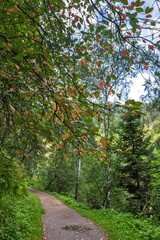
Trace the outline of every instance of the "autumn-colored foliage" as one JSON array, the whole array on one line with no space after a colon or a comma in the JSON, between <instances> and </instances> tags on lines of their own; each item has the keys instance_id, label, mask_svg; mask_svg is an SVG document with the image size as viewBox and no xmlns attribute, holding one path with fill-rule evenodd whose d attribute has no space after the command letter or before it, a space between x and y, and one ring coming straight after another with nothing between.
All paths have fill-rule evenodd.
<instances>
[{"instance_id":1,"label":"autumn-colored foliage","mask_svg":"<svg viewBox=\"0 0 160 240\"><path fill-rule=\"evenodd\" d=\"M103 108L99 103L95 103L95 99L99 97L102 91L106 90L108 94L116 94L110 82L112 78L115 78L114 74L109 72L107 82L105 80L100 82L92 92L91 88L88 90L83 81L83 73L88 74L88 79L90 74L101 68L103 62L101 57L95 61L91 57L94 50L93 41L99 45L100 53L107 57L115 53L115 46L111 44L118 38L123 44L124 48L120 54L123 59L128 65L133 64L136 57L132 54L130 49L134 49L135 52L139 51L138 44L142 37L137 36L137 43L134 38L137 31L142 30L144 25L151 26L155 24L150 13L154 10L148 7L140 8L145 3L140 1L132 2L130 6L128 1L113 1L109 2L95 3L92 0L88 2L82 0L67 2L61 0L47 1L43 3L39 0L29 2L20 0L16 1L10 0L1 2L1 31L0 35L1 53L1 64L3 67L0 71L0 85L1 147L4 157L11 159L18 155L18 158L23 162L35 151L45 156L45 151L59 149L63 152L63 148L68 144L72 147L70 152L62 154L63 157L67 158L72 156L76 148L82 155L86 152L92 152L96 155L106 154L98 149L99 144L105 145L105 141L100 137L100 142L95 142L96 146L89 147L86 143L91 142L90 137L99 135L97 128L94 128L92 123L95 116L100 122L103 111L110 116L109 110L111 106ZM155 44L143 36L143 39L148 46L149 50L159 49L158 44ZM142 62L143 69L147 70L151 67ZM136 117L138 108L136 109L129 109ZM145 15L144 22L139 16L142 11ZM126 67L126 72L130 72L130 67ZM134 8L138 11L135 13L131 12ZM104 33L106 37L105 41L102 37ZM149 17L150 21L145 23ZM95 98L93 102L89 100ZM47 148L43 146L49 144ZM132 103L129 107L133 108Z\"/></svg>"}]
</instances>

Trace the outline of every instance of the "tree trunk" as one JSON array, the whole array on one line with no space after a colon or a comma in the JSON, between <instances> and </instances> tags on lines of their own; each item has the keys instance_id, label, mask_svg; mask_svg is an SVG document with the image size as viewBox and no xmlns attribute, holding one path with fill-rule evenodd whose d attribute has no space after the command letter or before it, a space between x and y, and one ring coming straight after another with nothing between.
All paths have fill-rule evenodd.
<instances>
[{"instance_id":1,"label":"tree trunk","mask_svg":"<svg viewBox=\"0 0 160 240\"><path fill-rule=\"evenodd\" d=\"M81 161L80 157L78 157L78 161L77 174L77 178L75 192L75 200L78 200L79 186L80 170L81 170Z\"/></svg>"}]
</instances>

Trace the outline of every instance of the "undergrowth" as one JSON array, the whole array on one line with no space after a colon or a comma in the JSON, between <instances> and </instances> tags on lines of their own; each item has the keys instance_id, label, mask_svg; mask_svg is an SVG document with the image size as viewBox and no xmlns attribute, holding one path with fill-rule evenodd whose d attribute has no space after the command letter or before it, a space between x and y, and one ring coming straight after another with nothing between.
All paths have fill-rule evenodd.
<instances>
[{"instance_id":1,"label":"undergrowth","mask_svg":"<svg viewBox=\"0 0 160 240\"><path fill-rule=\"evenodd\" d=\"M21 196L12 196L8 195L4 196L0 199L0 239L3 240L36 240L42 240L43 238L42 223L42 215L44 212L40 203L39 199L33 194L29 192L28 194Z\"/></svg>"},{"instance_id":2,"label":"undergrowth","mask_svg":"<svg viewBox=\"0 0 160 240\"><path fill-rule=\"evenodd\" d=\"M109 236L108 238L111 240L160 240L160 228L158 225L154 225L154 224L151 219L142 220L140 219L136 219L132 214L120 213L112 209L104 209L96 210L86 206L84 204L77 202L73 199L66 197L56 193L51 193L65 204L75 209L78 213L87 218L91 220L106 232Z\"/></svg>"}]
</instances>

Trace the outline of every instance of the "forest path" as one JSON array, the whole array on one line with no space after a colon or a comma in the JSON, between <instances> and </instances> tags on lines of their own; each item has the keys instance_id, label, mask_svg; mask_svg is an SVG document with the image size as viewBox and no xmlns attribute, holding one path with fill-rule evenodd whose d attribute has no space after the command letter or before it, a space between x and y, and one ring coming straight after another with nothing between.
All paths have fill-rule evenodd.
<instances>
[{"instance_id":1,"label":"forest path","mask_svg":"<svg viewBox=\"0 0 160 240\"><path fill-rule=\"evenodd\" d=\"M32 188L28 188L31 192L35 194L40 200L45 212L43 219L44 239L49 240L108 240L108 239L104 233L100 230L91 222L77 213L76 211L69 207L65 205L52 195L48 194L49 193L42 192Z\"/></svg>"}]
</instances>

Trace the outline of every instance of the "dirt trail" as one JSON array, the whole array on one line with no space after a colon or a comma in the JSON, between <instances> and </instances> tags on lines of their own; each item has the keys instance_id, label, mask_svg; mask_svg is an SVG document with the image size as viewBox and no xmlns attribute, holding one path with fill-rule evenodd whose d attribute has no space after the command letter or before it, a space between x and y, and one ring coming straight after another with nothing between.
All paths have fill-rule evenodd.
<instances>
[{"instance_id":1,"label":"dirt trail","mask_svg":"<svg viewBox=\"0 0 160 240\"><path fill-rule=\"evenodd\" d=\"M44 239L49 240L108 240L105 234L100 230L91 222L85 218L79 215L76 211L60 202L58 199L51 195L37 190L35 189L29 188L29 190L38 196L45 211L43 218Z\"/></svg>"}]
</instances>

